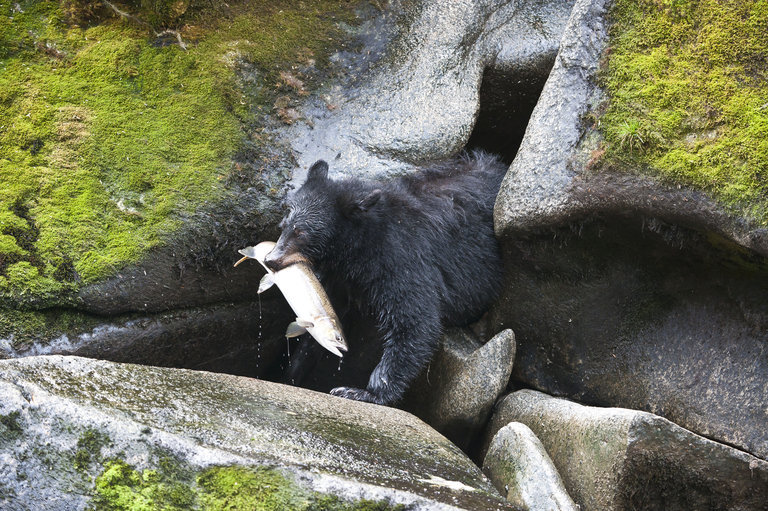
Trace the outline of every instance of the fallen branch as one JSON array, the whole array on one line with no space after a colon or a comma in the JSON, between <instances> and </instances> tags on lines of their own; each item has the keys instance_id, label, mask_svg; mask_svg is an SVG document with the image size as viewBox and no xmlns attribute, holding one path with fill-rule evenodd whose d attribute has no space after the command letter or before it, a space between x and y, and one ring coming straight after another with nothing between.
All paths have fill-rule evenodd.
<instances>
[{"instance_id":1,"label":"fallen branch","mask_svg":"<svg viewBox=\"0 0 768 511\"><path fill-rule=\"evenodd\" d=\"M179 45L182 49L187 50L187 46L184 42L179 32L175 30L167 29L160 32L155 32L156 37L160 37L168 34L175 35Z\"/></svg>"},{"instance_id":2,"label":"fallen branch","mask_svg":"<svg viewBox=\"0 0 768 511\"><path fill-rule=\"evenodd\" d=\"M112 3L106 0L102 0L105 5L106 5L122 18L126 18L133 21L138 23L151 29L150 25L139 18L119 9L119 8Z\"/></svg>"},{"instance_id":3,"label":"fallen branch","mask_svg":"<svg viewBox=\"0 0 768 511\"><path fill-rule=\"evenodd\" d=\"M102 0L104 4L108 6L114 12L122 18L124 18L139 24L148 28L154 33L155 37L161 37L169 34L175 36L179 45L183 50L187 50L187 45L183 40L180 33L178 31L170 29L166 29L160 32L155 31L151 25L143 20L120 9L110 1L106 0Z\"/></svg>"}]
</instances>

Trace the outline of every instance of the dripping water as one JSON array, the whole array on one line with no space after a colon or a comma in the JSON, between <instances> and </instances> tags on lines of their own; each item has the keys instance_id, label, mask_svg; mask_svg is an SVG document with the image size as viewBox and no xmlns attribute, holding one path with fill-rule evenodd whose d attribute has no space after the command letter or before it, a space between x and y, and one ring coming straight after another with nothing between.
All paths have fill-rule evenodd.
<instances>
[{"instance_id":1,"label":"dripping water","mask_svg":"<svg viewBox=\"0 0 768 511\"><path fill-rule=\"evenodd\" d=\"M260 360L260 356L261 346L263 341L262 336L262 326L263 320L262 309L261 296L262 295L258 294L259 315L258 324L257 340L256 353L256 368L259 369ZM255 377L258 379L258 376Z\"/></svg>"}]
</instances>

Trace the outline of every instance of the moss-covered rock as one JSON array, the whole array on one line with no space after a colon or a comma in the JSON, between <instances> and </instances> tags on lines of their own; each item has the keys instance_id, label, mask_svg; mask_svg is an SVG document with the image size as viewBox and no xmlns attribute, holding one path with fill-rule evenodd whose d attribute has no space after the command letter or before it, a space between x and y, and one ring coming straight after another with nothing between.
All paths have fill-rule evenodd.
<instances>
[{"instance_id":1,"label":"moss-covered rock","mask_svg":"<svg viewBox=\"0 0 768 511\"><path fill-rule=\"evenodd\" d=\"M353 3L331 0L302 5L291 2L136 2L119 5L94 1L88 22L74 23L73 10L82 13L86 3L33 1L0 4L0 241L0 303L53 303L85 284L95 282L142 258L148 250L168 240L190 215L211 201L222 201L243 176L236 159L244 150L257 151L269 139L259 132L278 94L290 103L308 92L331 52L346 35L338 22L354 20ZM173 37L167 41L161 31L174 27ZM259 175L244 177L247 182L258 181Z\"/></svg>"},{"instance_id":2,"label":"moss-covered rock","mask_svg":"<svg viewBox=\"0 0 768 511\"><path fill-rule=\"evenodd\" d=\"M95 327L103 323L103 318L60 308L41 311L34 311L11 309L2 310L0 317L0 339L7 339L7 345L2 347L9 354L16 352L25 352L33 346L35 342L46 341L57 338L65 334L74 335L90 332Z\"/></svg>"},{"instance_id":3,"label":"moss-covered rock","mask_svg":"<svg viewBox=\"0 0 768 511\"><path fill-rule=\"evenodd\" d=\"M504 183L495 209L497 234L548 227L594 214L634 212L725 236L752 250L768 256L763 183L760 176L765 173L768 124L768 90L763 62L768 40L759 24L766 15L765 2L654 1L630 2L601 1L592 3L576 2L561 45L559 57L529 122L528 130Z\"/></svg>"},{"instance_id":4,"label":"moss-covered rock","mask_svg":"<svg viewBox=\"0 0 768 511\"><path fill-rule=\"evenodd\" d=\"M664 176L650 162L666 159L665 151L688 144L700 157L731 136L753 136L763 112L753 104L766 83L753 81L765 68L750 69L766 36L750 32L751 16L763 9L763 2L613 2L606 0L577 0L562 40L559 56L535 109L521 147L504 180L495 207L495 226L505 254L508 281L493 311L493 326L513 329L519 341L513 379L533 388L595 404L641 409L658 414L690 430L766 458L768 451L763 425L767 418L768 360L766 356L768 231L748 210L759 203L759 183L738 207L717 195L717 181L747 164L737 150L724 160L721 175L704 165L693 165L700 177ZM726 97L709 90L706 81L716 80L734 90L731 99L750 97L742 113L754 119L748 130L740 117L729 117ZM719 99L721 111L695 121L702 103ZM759 172L763 140L752 138L753 172ZM719 134L711 142L688 136L710 126ZM717 30L737 40L713 46ZM657 124L658 138L642 131ZM734 15L744 21L744 26L732 25ZM671 104L663 95L682 96ZM713 173L714 179L705 185L704 174ZM726 64L728 51L733 53L733 64Z\"/></svg>"},{"instance_id":5,"label":"moss-covered rock","mask_svg":"<svg viewBox=\"0 0 768 511\"><path fill-rule=\"evenodd\" d=\"M604 166L614 170L644 170L670 181L704 190L732 210L768 226L768 67L766 57L768 53L768 2L749 0L722 2L714 0L644 0L640 1L616 0L610 10L611 27L604 66L599 78L607 94L605 109L598 117L599 128L605 139Z\"/></svg>"},{"instance_id":6,"label":"moss-covered rock","mask_svg":"<svg viewBox=\"0 0 768 511\"><path fill-rule=\"evenodd\" d=\"M178 464L166 459L159 469L138 470L120 459L107 462L102 473L94 481L94 497L89 509L93 511L183 511L193 509L205 511L247 510L256 511L403 511L407 508L401 504L392 504L386 500L375 501L367 499L351 500L309 490L298 484L290 473L267 466L248 467L240 466L223 466L194 471L179 468Z\"/></svg>"},{"instance_id":7,"label":"moss-covered rock","mask_svg":"<svg viewBox=\"0 0 768 511\"><path fill-rule=\"evenodd\" d=\"M470 459L424 423L405 412L263 381L212 373L112 363L81 358L54 356L0 361L0 417L8 418L0 421L0 507L55 510L256 509L338 510L352 511L400 509L397 504L427 509L510 509ZM24 396L34 395L34 405Z\"/></svg>"},{"instance_id":8,"label":"moss-covered rock","mask_svg":"<svg viewBox=\"0 0 768 511\"><path fill-rule=\"evenodd\" d=\"M318 158L334 159L333 169L341 174L369 176L405 172L424 160L451 156L467 143L478 109L485 68L494 67L496 81L516 90L492 93L485 112L516 109L522 97L532 103L553 61L572 0L515 4L502 0L456 4L430 0L399 2L268 2L150 1L88 2L69 0L59 3L19 3L19 9L7 8L8 49L3 55L18 68L34 62L31 83L62 90L79 94L65 101L45 95L53 113L32 128L48 135L18 154L49 170L51 180L77 172L95 171L76 182L94 192L76 198L86 210L100 200L98 219L86 215L74 218L68 201L43 229L36 191L11 204L7 217L13 231L0 239L0 303L25 311L12 315L21 324L0 325L0 357L55 352L164 364L169 353L184 354L175 364L207 369L241 347L261 342L261 324L213 319L220 336L208 344L221 350L198 357L187 348L192 327L200 325L201 308L231 305L230 319L237 316L243 302L254 301L261 270L243 266L231 270L237 248L275 236L285 187L302 181L301 169ZM152 328L152 342L135 325L157 326L168 310L197 317L182 328ZM124 344L122 353L90 349L96 344L105 345L115 330L141 340L141 347ZM277 331L265 300L264 337L283 342L284 322ZM48 39L26 29L34 23L43 23ZM31 104L43 97L27 98L19 87L14 94ZM25 190L40 188L32 177ZM12 280L5 277L3 268L11 268ZM498 126L496 116L485 124ZM90 322L102 315L104 324ZM252 324L251 336L241 335Z\"/></svg>"},{"instance_id":9,"label":"moss-covered rock","mask_svg":"<svg viewBox=\"0 0 768 511\"><path fill-rule=\"evenodd\" d=\"M124 511L155 510L180 511L194 508L197 498L190 484L193 480L189 470L169 470L167 460L160 469L137 470L122 460L110 460L104 465L104 469L95 480L93 489L94 497L90 509L109 511Z\"/></svg>"}]
</instances>

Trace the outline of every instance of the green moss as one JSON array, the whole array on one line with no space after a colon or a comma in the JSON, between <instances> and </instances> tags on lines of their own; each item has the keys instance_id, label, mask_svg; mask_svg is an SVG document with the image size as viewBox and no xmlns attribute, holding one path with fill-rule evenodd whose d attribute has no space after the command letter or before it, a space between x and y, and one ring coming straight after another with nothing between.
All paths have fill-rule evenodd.
<instances>
[{"instance_id":1,"label":"green moss","mask_svg":"<svg viewBox=\"0 0 768 511\"><path fill-rule=\"evenodd\" d=\"M647 170L673 182L692 186L707 192L734 211L754 218L764 225L768 224L768 33L765 22L768 17L768 0L740 0L724 2L716 0L617 0L612 8L609 50L601 79L611 101L599 122L608 145L604 157L605 166Z\"/></svg>"},{"instance_id":2,"label":"green moss","mask_svg":"<svg viewBox=\"0 0 768 511\"><path fill-rule=\"evenodd\" d=\"M0 433L0 437L4 436L7 437L15 437L19 435L23 430L19 423L20 411L14 411L6 415L0 415L0 424L4 427L5 431Z\"/></svg>"},{"instance_id":3,"label":"green moss","mask_svg":"<svg viewBox=\"0 0 768 511\"><path fill-rule=\"evenodd\" d=\"M74 464L76 469L80 471L86 471L92 462L101 460L101 451L104 446L110 443L109 437L103 433L93 429L86 429L78 440L77 447L74 457Z\"/></svg>"},{"instance_id":4,"label":"green moss","mask_svg":"<svg viewBox=\"0 0 768 511\"><path fill-rule=\"evenodd\" d=\"M228 2L170 2L142 0L124 4L148 23L132 23L116 17L108 8L88 8L88 3L32 1L0 2L0 299L50 302L85 283L94 282L139 259L148 250L160 244L206 201L223 200L236 155L280 94L297 99L307 91L290 80L279 81L280 72L325 63L330 52L345 37L337 21L353 19L352 4L341 0L326 0L307 3L284 1ZM188 49L156 37L155 31L170 24L177 28ZM91 21L81 27L72 23L70 14L75 11ZM303 85L313 86L312 77L305 77Z\"/></svg>"},{"instance_id":5,"label":"green moss","mask_svg":"<svg viewBox=\"0 0 768 511\"><path fill-rule=\"evenodd\" d=\"M39 269L27 261L21 261L5 267L5 275L0 282L0 287L2 287L18 296L23 297L29 295L33 296L37 298L43 297L54 296L66 286L58 281L41 273Z\"/></svg>"},{"instance_id":6,"label":"green moss","mask_svg":"<svg viewBox=\"0 0 768 511\"><path fill-rule=\"evenodd\" d=\"M197 478L202 491L200 501L202 511L223 511L245 509L256 511L288 510L303 511L398 511L406 508L402 505L392 505L385 501L360 500L352 502L343 500L333 495L326 495L305 490L277 470L263 467L256 468L236 467L217 467L206 471Z\"/></svg>"},{"instance_id":7,"label":"green moss","mask_svg":"<svg viewBox=\"0 0 768 511\"><path fill-rule=\"evenodd\" d=\"M117 511L179 511L192 509L196 498L194 492L187 482L177 480L155 470L138 471L123 461L115 460L106 464L104 472L95 480L95 495L91 508L92 510Z\"/></svg>"},{"instance_id":8,"label":"green moss","mask_svg":"<svg viewBox=\"0 0 768 511\"><path fill-rule=\"evenodd\" d=\"M72 335L91 331L95 327L103 323L104 319L98 316L61 309L49 309L42 311L26 311L0 308L0 339L13 338L13 349L20 350L28 347L35 342L46 342L65 334Z\"/></svg>"},{"instance_id":9,"label":"green moss","mask_svg":"<svg viewBox=\"0 0 768 511\"><path fill-rule=\"evenodd\" d=\"M306 492L301 491L292 484L280 473L275 470L266 468L250 469L242 467L223 467L209 470L203 473L197 480L203 491L201 499L202 509L209 511L221 511L239 509L250 509L259 511L289 509L307 509L310 503Z\"/></svg>"},{"instance_id":10,"label":"green moss","mask_svg":"<svg viewBox=\"0 0 768 511\"><path fill-rule=\"evenodd\" d=\"M196 478L190 477L190 472L180 469L180 464L172 463L172 467L162 466L157 470L138 471L123 461L116 460L108 463L103 473L96 479L94 500L91 509L114 511L144 511L190 509L199 509L203 511L232 511L237 510L266 511L401 511L406 508L401 505L392 505L385 501L346 501L332 495L326 495L307 490L276 469L264 467L215 467L204 470Z\"/></svg>"}]
</instances>

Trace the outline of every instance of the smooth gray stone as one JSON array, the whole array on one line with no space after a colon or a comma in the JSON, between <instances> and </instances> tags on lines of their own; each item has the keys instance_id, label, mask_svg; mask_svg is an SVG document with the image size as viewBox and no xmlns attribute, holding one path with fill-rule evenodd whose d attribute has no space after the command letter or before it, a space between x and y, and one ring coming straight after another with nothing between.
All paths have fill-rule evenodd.
<instances>
[{"instance_id":1,"label":"smooth gray stone","mask_svg":"<svg viewBox=\"0 0 768 511\"><path fill-rule=\"evenodd\" d=\"M356 402L293 387L230 375L97 361L75 357L47 356L0 361L0 470L0 508L20 510L82 510L88 506L94 480L108 459L119 458L139 469L157 468L157 452L178 459L187 469L196 470L215 465L268 466L293 474L298 482L311 489L352 499L383 499L419 509L511 510L478 468L450 442L414 416L395 409ZM107 439L90 461L77 467L78 440L88 431Z\"/></svg>"},{"instance_id":2,"label":"smooth gray stone","mask_svg":"<svg viewBox=\"0 0 768 511\"><path fill-rule=\"evenodd\" d=\"M501 331L484 344L467 329L449 329L442 338L441 345L428 368L412 386L406 397L404 408L420 417L461 447L466 448L485 425L494 403L505 390L513 367L516 346L514 333L510 330Z\"/></svg>"},{"instance_id":3,"label":"smooth gray stone","mask_svg":"<svg viewBox=\"0 0 768 511\"><path fill-rule=\"evenodd\" d=\"M768 504L768 463L737 449L706 439L653 414L626 409L589 407L531 390L521 390L508 395L499 405L489 427L486 446L500 429L511 422L520 422L528 426L540 440L561 476L568 492L576 503L588 510L629 510L638 509L667 511L701 509L746 510L764 510Z\"/></svg>"},{"instance_id":4,"label":"smooth gray stone","mask_svg":"<svg viewBox=\"0 0 768 511\"><path fill-rule=\"evenodd\" d=\"M531 429L519 422L511 422L499 430L493 438L483 463L483 470L501 493L505 495L508 501L530 511L577 511L579 508L569 496L557 471L543 446Z\"/></svg>"}]
</instances>

